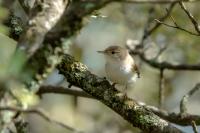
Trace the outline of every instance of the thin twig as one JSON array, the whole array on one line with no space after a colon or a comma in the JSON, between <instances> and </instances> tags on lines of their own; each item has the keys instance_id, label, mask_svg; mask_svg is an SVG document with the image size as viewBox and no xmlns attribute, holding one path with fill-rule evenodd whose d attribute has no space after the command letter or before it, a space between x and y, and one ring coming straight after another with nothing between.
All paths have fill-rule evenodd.
<instances>
[{"instance_id":1,"label":"thin twig","mask_svg":"<svg viewBox=\"0 0 200 133\"><path fill-rule=\"evenodd\" d=\"M40 116L44 119L49 122L60 126L68 130L75 132L82 133L82 131L78 131L72 127L65 124L61 122L54 120L47 115L43 110L39 108L33 109L24 109L17 107L1 106L0 107L0 111L10 111L14 112L29 113L36 114Z\"/></svg>"},{"instance_id":2,"label":"thin twig","mask_svg":"<svg viewBox=\"0 0 200 133\"><path fill-rule=\"evenodd\" d=\"M191 122L194 133L198 133L197 128L195 121L193 121Z\"/></svg>"},{"instance_id":3,"label":"thin twig","mask_svg":"<svg viewBox=\"0 0 200 133\"><path fill-rule=\"evenodd\" d=\"M140 4L144 3L157 4L167 4L177 2L196 2L199 0L113 0L117 2L131 3L138 4L136 3Z\"/></svg>"},{"instance_id":4,"label":"thin twig","mask_svg":"<svg viewBox=\"0 0 200 133\"><path fill-rule=\"evenodd\" d=\"M178 27L178 24L177 23L171 14L169 15L171 19L174 24L174 25ZM166 9L167 12L170 12L168 11L170 10Z\"/></svg>"},{"instance_id":5,"label":"thin twig","mask_svg":"<svg viewBox=\"0 0 200 133\"><path fill-rule=\"evenodd\" d=\"M161 109L164 101L164 69L160 69L160 74L159 87L159 106Z\"/></svg>"},{"instance_id":6,"label":"thin twig","mask_svg":"<svg viewBox=\"0 0 200 133\"><path fill-rule=\"evenodd\" d=\"M141 59L142 60L146 63L152 67L160 69L163 68L163 69L174 70L178 71L183 70L198 71L200 70L200 64L177 64L177 65L167 62L163 61L165 62L158 62L154 60L148 59L146 58L144 54L136 51L136 52L133 50L131 50L130 53L133 54L138 54Z\"/></svg>"},{"instance_id":7,"label":"thin twig","mask_svg":"<svg viewBox=\"0 0 200 133\"><path fill-rule=\"evenodd\" d=\"M181 30L188 33L192 35L199 36L200 36L200 34L195 33L187 30L179 26L176 26L165 23L157 19L155 19L156 22L164 25L168 27L174 28L180 30Z\"/></svg>"},{"instance_id":8,"label":"thin twig","mask_svg":"<svg viewBox=\"0 0 200 133\"><path fill-rule=\"evenodd\" d=\"M41 86L39 89L37 93L38 95L42 95L48 93L63 94L67 94L71 95L84 97L87 98L93 98L93 97L83 91L79 90L76 90L64 87L58 86L53 86L50 85L46 86Z\"/></svg>"},{"instance_id":9,"label":"thin twig","mask_svg":"<svg viewBox=\"0 0 200 133\"><path fill-rule=\"evenodd\" d=\"M142 40L141 40L140 44L143 45L145 39L149 36L150 36L151 33L149 32L149 28L152 21L152 15L155 11L155 8L153 7L152 6L149 10L149 12L147 22L144 28Z\"/></svg>"},{"instance_id":10,"label":"thin twig","mask_svg":"<svg viewBox=\"0 0 200 133\"><path fill-rule=\"evenodd\" d=\"M189 96L190 97L196 92L200 89L200 83L198 83L198 85L197 83L193 89L191 89L186 95L185 94L181 100L180 105L180 112L182 115L183 117L186 113L187 115L187 109L186 105L188 101Z\"/></svg>"},{"instance_id":11,"label":"thin twig","mask_svg":"<svg viewBox=\"0 0 200 133\"><path fill-rule=\"evenodd\" d=\"M200 34L200 25L199 27L198 23L190 12L188 11L183 2L179 2L179 4L184 11L187 15L189 19L190 19L193 24L194 27L197 33Z\"/></svg>"},{"instance_id":12,"label":"thin twig","mask_svg":"<svg viewBox=\"0 0 200 133\"><path fill-rule=\"evenodd\" d=\"M157 30L161 24L162 23L156 23L152 28L149 27L145 27L143 36L141 41L141 45L143 43L145 39L147 39L155 30L156 32L156 28ZM176 5L176 3L172 3L169 8L167 14L166 13L163 17L159 18L159 20L164 21L166 19L167 19L175 5ZM149 25L151 24L147 24L150 22L148 20L146 25L150 26Z\"/></svg>"}]
</instances>

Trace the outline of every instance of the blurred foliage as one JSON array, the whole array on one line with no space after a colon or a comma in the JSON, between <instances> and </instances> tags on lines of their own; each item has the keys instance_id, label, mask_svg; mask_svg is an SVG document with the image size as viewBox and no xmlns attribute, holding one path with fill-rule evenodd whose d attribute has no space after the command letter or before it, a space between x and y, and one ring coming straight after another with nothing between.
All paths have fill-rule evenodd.
<instances>
[{"instance_id":1,"label":"blurred foliage","mask_svg":"<svg viewBox=\"0 0 200 133\"><path fill-rule=\"evenodd\" d=\"M15 125L17 133L28 133L28 123L23 120L21 120L16 122L15 121Z\"/></svg>"},{"instance_id":2,"label":"blurred foliage","mask_svg":"<svg viewBox=\"0 0 200 133\"><path fill-rule=\"evenodd\" d=\"M9 31L10 33L9 28L4 25L3 22L7 19L8 15L8 10L2 7L0 7L0 41L1 39L0 48L0 84L0 91L1 95L0 100L0 106L19 106L23 108L26 108L31 105L35 105L38 101L38 97L32 92L28 91L26 87L23 85L22 80L21 80L24 75L28 75L26 73L24 74L20 71L23 69L23 65L25 61L24 54L20 52L17 52L14 54L16 47L17 42L14 40L8 37ZM12 121L12 117L16 114L12 112L0 112L0 132L8 132L8 131L5 125L6 125ZM27 124L18 122L17 124L16 122L17 130L21 133L26 132L28 131L25 131ZM17 19L14 19L11 21L13 25L11 26L16 26ZM22 29L17 28L19 34L21 30Z\"/></svg>"},{"instance_id":3,"label":"blurred foliage","mask_svg":"<svg viewBox=\"0 0 200 133\"><path fill-rule=\"evenodd\" d=\"M7 18L8 14L8 10L6 8L0 7L0 33L7 35L9 32L8 27L7 27L1 23Z\"/></svg>"}]
</instances>

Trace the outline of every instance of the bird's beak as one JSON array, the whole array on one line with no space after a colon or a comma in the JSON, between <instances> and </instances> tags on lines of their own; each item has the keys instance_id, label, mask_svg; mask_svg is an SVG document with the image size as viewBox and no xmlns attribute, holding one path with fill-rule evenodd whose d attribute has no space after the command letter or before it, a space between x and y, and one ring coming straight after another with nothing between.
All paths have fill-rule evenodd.
<instances>
[{"instance_id":1,"label":"bird's beak","mask_svg":"<svg viewBox=\"0 0 200 133\"><path fill-rule=\"evenodd\" d=\"M98 53L105 54L105 51L97 51Z\"/></svg>"}]
</instances>

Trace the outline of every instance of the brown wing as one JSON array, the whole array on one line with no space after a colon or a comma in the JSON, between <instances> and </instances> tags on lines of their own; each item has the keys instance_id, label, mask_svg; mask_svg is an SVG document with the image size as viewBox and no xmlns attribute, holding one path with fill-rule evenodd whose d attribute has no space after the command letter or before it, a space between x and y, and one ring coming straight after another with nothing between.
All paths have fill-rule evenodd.
<instances>
[{"instance_id":1,"label":"brown wing","mask_svg":"<svg viewBox=\"0 0 200 133\"><path fill-rule=\"evenodd\" d=\"M136 73L139 79L140 77L140 72L136 64L134 64L133 67L133 71L136 72Z\"/></svg>"}]
</instances>

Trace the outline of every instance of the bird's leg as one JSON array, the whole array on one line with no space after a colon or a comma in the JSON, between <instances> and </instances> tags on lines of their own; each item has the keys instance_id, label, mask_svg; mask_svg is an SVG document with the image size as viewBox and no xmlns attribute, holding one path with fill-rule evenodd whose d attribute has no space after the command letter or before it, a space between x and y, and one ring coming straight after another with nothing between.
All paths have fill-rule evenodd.
<instances>
[{"instance_id":1,"label":"bird's leg","mask_svg":"<svg viewBox=\"0 0 200 133\"><path fill-rule=\"evenodd\" d=\"M127 97L127 91L128 85L126 84L124 89L123 92L123 99L126 99Z\"/></svg>"},{"instance_id":2,"label":"bird's leg","mask_svg":"<svg viewBox=\"0 0 200 133\"><path fill-rule=\"evenodd\" d=\"M112 87L115 88L115 85L118 83L112 83Z\"/></svg>"},{"instance_id":3,"label":"bird's leg","mask_svg":"<svg viewBox=\"0 0 200 133\"><path fill-rule=\"evenodd\" d=\"M138 78L140 78L140 72L136 64L134 64L133 69L136 73Z\"/></svg>"}]
</instances>

